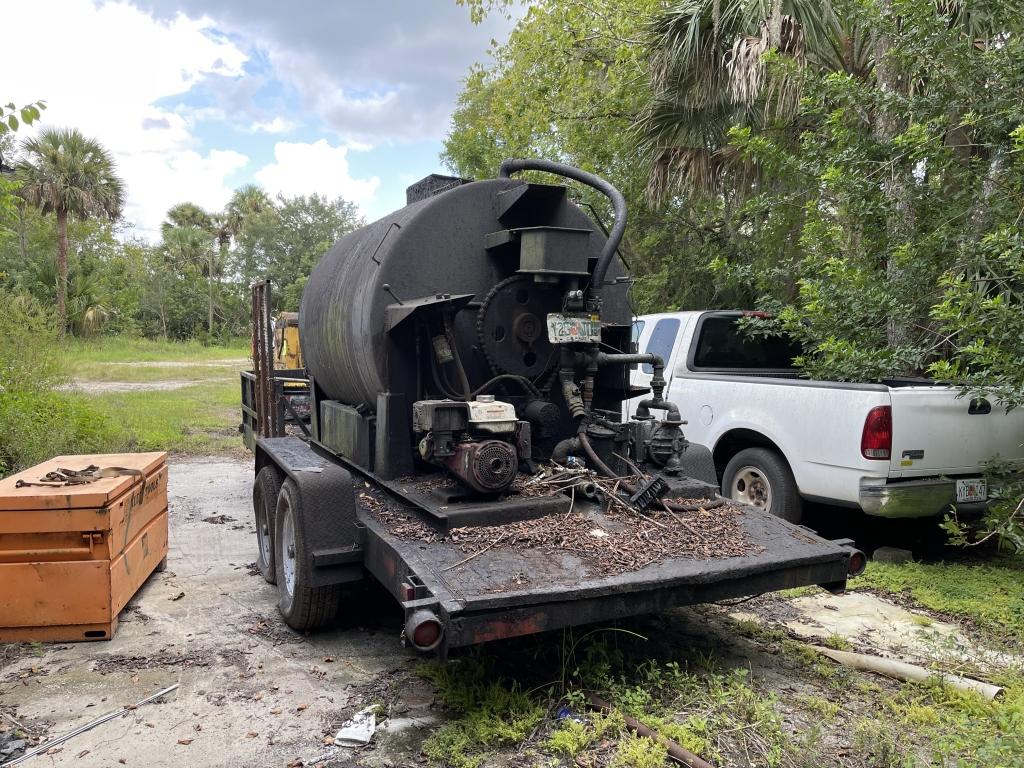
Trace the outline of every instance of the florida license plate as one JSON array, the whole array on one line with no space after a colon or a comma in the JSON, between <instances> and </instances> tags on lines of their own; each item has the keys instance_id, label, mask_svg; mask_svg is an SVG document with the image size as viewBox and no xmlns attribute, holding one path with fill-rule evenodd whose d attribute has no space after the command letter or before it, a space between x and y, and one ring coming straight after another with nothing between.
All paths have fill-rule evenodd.
<instances>
[{"instance_id":1,"label":"florida license plate","mask_svg":"<svg viewBox=\"0 0 1024 768\"><path fill-rule=\"evenodd\" d=\"M983 479L961 479L956 481L956 499L958 503L964 503L983 502L987 500L987 482Z\"/></svg>"},{"instance_id":2,"label":"florida license plate","mask_svg":"<svg viewBox=\"0 0 1024 768\"><path fill-rule=\"evenodd\" d=\"M552 313L547 315L547 325L549 341L554 344L581 342L594 343L601 341L601 327L599 321L586 318Z\"/></svg>"}]
</instances>

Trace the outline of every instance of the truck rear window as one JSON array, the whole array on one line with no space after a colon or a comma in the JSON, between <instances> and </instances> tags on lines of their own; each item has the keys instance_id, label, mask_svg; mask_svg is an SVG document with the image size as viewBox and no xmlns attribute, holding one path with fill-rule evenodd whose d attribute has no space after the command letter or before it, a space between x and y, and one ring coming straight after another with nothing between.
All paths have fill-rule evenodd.
<instances>
[{"instance_id":1,"label":"truck rear window","mask_svg":"<svg viewBox=\"0 0 1024 768\"><path fill-rule=\"evenodd\" d=\"M692 365L694 369L712 369L717 370L740 369L789 370L794 369L793 358L801 354L800 346L790 338L781 336L766 337L750 337L735 326L741 317L736 315L716 316L703 317L699 330L699 337Z\"/></svg>"},{"instance_id":2,"label":"truck rear window","mask_svg":"<svg viewBox=\"0 0 1024 768\"><path fill-rule=\"evenodd\" d=\"M645 352L659 355L667 366L668 365L680 325L680 320L673 318L658 320L652 331L646 347ZM653 367L646 363L641 365L644 373L653 374Z\"/></svg>"}]
</instances>

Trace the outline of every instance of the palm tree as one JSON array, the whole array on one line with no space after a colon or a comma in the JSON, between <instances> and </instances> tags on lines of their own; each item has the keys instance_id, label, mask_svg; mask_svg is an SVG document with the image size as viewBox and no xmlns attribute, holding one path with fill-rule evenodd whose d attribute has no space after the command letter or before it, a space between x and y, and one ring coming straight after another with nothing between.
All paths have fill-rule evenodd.
<instances>
[{"instance_id":1,"label":"palm tree","mask_svg":"<svg viewBox=\"0 0 1024 768\"><path fill-rule=\"evenodd\" d=\"M273 207L273 202L263 189L253 184L246 184L235 191L220 217L220 226L219 241L222 245L222 255L226 258L226 253L229 242L234 240L236 247L253 220ZM253 280L256 276L251 250L244 248L236 249L236 255L239 259L238 271L245 280Z\"/></svg>"},{"instance_id":2,"label":"palm tree","mask_svg":"<svg viewBox=\"0 0 1024 768\"><path fill-rule=\"evenodd\" d=\"M220 241L220 233L215 218L194 203L179 203L168 210L165 221L161 224L161 231L165 253L178 263L194 263L207 272L208 292L208 335L212 337L214 322L215 284L218 267L215 263L216 252L213 246L214 241Z\"/></svg>"},{"instance_id":3,"label":"palm tree","mask_svg":"<svg viewBox=\"0 0 1024 768\"><path fill-rule=\"evenodd\" d=\"M22 148L25 156L18 169L21 186L19 194L30 204L37 207L45 214L53 213L56 217L57 233L57 302L59 333L63 336L67 322L68 255L68 217L73 216L80 219L97 217L115 220L121 215L124 202L124 184L116 174L114 161L108 151L96 140L87 138L76 129L45 128L36 137L23 141Z\"/></svg>"},{"instance_id":4,"label":"palm tree","mask_svg":"<svg viewBox=\"0 0 1024 768\"><path fill-rule=\"evenodd\" d=\"M638 124L640 142L651 164L648 192L653 201L662 200L678 189L701 190L717 189L728 176L743 186L754 178L756 170L746 165L729 146L728 130L735 125L762 127L770 122L783 122L794 113L799 101L798 78L782 76L768 79L763 55L771 50L791 64L793 73L809 65L860 74L870 69L869 42L848 31L827 2L819 0L682 0L669 6L656 18L652 28L651 71L655 97Z\"/></svg>"}]
</instances>

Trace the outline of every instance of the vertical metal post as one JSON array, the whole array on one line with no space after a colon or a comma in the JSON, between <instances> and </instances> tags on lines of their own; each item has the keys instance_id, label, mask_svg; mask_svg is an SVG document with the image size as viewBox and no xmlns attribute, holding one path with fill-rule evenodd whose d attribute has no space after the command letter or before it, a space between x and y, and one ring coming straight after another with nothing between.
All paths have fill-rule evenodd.
<instances>
[{"instance_id":1,"label":"vertical metal post","mask_svg":"<svg viewBox=\"0 0 1024 768\"><path fill-rule=\"evenodd\" d=\"M269 280L252 283L252 351L255 392L254 409L256 413L258 435L264 437L279 436L275 407L274 409L272 379L273 373L272 352L273 339L271 320L271 288Z\"/></svg>"}]
</instances>

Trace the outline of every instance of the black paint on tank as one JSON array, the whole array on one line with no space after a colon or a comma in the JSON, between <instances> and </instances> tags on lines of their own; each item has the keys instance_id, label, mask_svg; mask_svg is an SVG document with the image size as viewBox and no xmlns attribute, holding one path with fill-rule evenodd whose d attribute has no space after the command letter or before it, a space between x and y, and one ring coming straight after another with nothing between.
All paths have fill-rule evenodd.
<instances>
[{"instance_id":1,"label":"black paint on tank","mask_svg":"<svg viewBox=\"0 0 1024 768\"><path fill-rule=\"evenodd\" d=\"M300 308L300 330L307 369L328 398L375 409L377 394L388 390L389 338L385 329L386 307L398 300L406 301L439 294L474 294L474 302L460 312L456 328L460 348L470 349L474 345L472 315L492 287L517 271L517 261L505 252L485 249L485 236L515 227L542 226L591 229L592 268L606 240L598 226L557 188L546 185L529 185L518 179L494 179L464 184L409 205L340 239L321 259L307 281ZM626 284L619 283L605 288L603 322L626 325L632 321L626 298ZM607 274L610 281L624 272L617 259Z\"/></svg>"}]
</instances>

